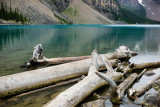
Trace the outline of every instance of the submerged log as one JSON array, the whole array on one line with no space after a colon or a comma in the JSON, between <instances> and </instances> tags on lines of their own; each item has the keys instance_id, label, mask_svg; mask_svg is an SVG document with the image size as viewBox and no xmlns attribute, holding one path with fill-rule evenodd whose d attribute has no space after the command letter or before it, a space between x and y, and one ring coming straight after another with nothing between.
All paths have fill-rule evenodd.
<instances>
[{"instance_id":1,"label":"submerged log","mask_svg":"<svg viewBox=\"0 0 160 107\"><path fill-rule=\"evenodd\" d=\"M134 88L129 89L129 93L131 93L127 95L131 98L135 98L133 97L135 96L139 97L145 94L145 92L152 88L152 84L157 80L160 79L160 75L157 76L146 84L142 87L138 89L132 89Z\"/></svg>"},{"instance_id":2,"label":"submerged log","mask_svg":"<svg viewBox=\"0 0 160 107\"><path fill-rule=\"evenodd\" d=\"M50 67L39 69L21 73L0 77L0 98L8 96L17 94L28 91L36 89L43 87L48 86L57 82L73 78L83 75L87 74L89 69L91 59L84 59L86 60L82 60L68 63ZM109 59L120 58L129 58L128 52L124 51L125 52L115 52L110 54L106 54L105 57ZM104 64L103 64L101 60L98 61L99 69L106 69ZM111 60L112 66L116 66L117 63L116 60Z\"/></svg>"},{"instance_id":3,"label":"submerged log","mask_svg":"<svg viewBox=\"0 0 160 107\"><path fill-rule=\"evenodd\" d=\"M78 83L68 89L60 94L55 98L45 105L43 106L46 107L71 107L75 106L79 103L94 91L102 86L107 85L107 82L106 82L102 79L97 76L94 72L98 72L96 68L97 62L95 56L96 58L96 53L93 53L92 61L96 61L94 62L92 62L90 67L89 72L90 74L87 76L82 80ZM119 79L119 78L123 76L123 74L119 72L110 72L107 67L107 73L104 75L106 75L110 78L115 81ZM94 73L91 73L92 72Z\"/></svg>"},{"instance_id":4,"label":"submerged log","mask_svg":"<svg viewBox=\"0 0 160 107\"><path fill-rule=\"evenodd\" d=\"M33 55L29 62L27 63L26 67L30 67L30 66L39 64L43 63L47 64L46 63L49 65L56 65L70 62L82 60L87 59L92 57L90 56L83 56L73 57L69 57L53 58L46 58L43 54L43 49L41 44L39 44L34 47ZM107 54L105 54L106 58L111 59L117 59L124 58L124 54L126 57L126 54L128 58L129 57L137 55L137 53L129 50L129 48L125 46L120 46L117 50L116 48L116 52L111 53ZM120 57L121 56L123 57Z\"/></svg>"}]
</instances>

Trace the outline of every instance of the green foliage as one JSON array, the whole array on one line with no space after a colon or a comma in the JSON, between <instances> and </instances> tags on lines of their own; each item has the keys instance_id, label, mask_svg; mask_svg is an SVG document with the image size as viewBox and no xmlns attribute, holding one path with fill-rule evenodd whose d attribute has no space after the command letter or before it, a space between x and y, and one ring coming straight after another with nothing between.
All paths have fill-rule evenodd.
<instances>
[{"instance_id":1,"label":"green foliage","mask_svg":"<svg viewBox=\"0 0 160 107\"><path fill-rule=\"evenodd\" d=\"M54 14L56 18L58 18L61 23L64 24L73 24L70 20L70 22L66 20L65 19L58 16L59 15Z\"/></svg>"},{"instance_id":2,"label":"green foliage","mask_svg":"<svg viewBox=\"0 0 160 107\"><path fill-rule=\"evenodd\" d=\"M17 9L16 7L14 11L12 10L11 5L10 3L10 7L8 11L7 6L6 4L5 7L2 1L1 5L0 10L0 18L4 19L5 20L15 20L17 22L22 22L23 25L25 22L29 22L30 20L25 17L27 16L22 16L24 15L20 13L17 6Z\"/></svg>"},{"instance_id":3,"label":"green foliage","mask_svg":"<svg viewBox=\"0 0 160 107\"><path fill-rule=\"evenodd\" d=\"M66 9L65 12L66 13L67 13L72 16L76 16L77 14L77 10L70 7Z\"/></svg>"}]
</instances>

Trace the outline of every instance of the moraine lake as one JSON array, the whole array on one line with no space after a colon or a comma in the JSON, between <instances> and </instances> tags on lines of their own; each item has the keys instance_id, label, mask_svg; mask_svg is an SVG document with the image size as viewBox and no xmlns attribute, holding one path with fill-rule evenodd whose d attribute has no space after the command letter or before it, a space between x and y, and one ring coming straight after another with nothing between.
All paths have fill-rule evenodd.
<instances>
[{"instance_id":1,"label":"moraine lake","mask_svg":"<svg viewBox=\"0 0 160 107\"><path fill-rule=\"evenodd\" d=\"M115 25L55 25L1 25L0 28L0 76L4 76L8 75L23 72L27 70L20 67L31 58L34 46L38 44L42 44L44 51L44 56L48 58L58 57L79 56L90 55L93 49L97 49L99 53L103 54L104 53L114 52L119 46L123 45L127 46L132 50L138 52L138 55L130 59L131 62L136 63L149 62L160 61L160 26L156 25L119 25L121 26ZM24 107L22 106L29 107L39 107L47 103L61 92L73 85L72 84L61 87L57 87L36 93L20 97L15 97L3 99L0 99L0 107ZM136 88L142 86L157 75L160 75L160 69L151 70L156 74L151 76L147 76L143 75L141 79L132 87ZM120 105L114 105L117 107L124 107L128 106L133 107L138 105L131 104L128 100L126 95ZM95 91L101 95L105 95L105 92L109 89L105 87ZM112 103L110 101L106 101L106 105L112 106ZM142 96L138 102L141 102L144 96ZM152 88L148 93L155 91ZM86 100L92 99L90 95Z\"/></svg>"}]
</instances>

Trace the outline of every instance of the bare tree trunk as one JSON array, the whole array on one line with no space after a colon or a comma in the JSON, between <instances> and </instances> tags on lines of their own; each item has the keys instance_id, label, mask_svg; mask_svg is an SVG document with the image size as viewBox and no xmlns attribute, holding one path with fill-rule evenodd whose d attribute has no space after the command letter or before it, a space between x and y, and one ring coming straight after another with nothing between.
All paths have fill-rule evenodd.
<instances>
[{"instance_id":1,"label":"bare tree trunk","mask_svg":"<svg viewBox=\"0 0 160 107\"><path fill-rule=\"evenodd\" d=\"M46 107L71 107L75 106L79 103L94 91L102 86L106 85L108 83L106 82L102 79L98 77L95 73L96 71L97 73L97 66L96 68L97 63L96 59L95 56L96 58L96 53L93 51L92 55L93 57L92 61L95 61L91 63L91 65L89 71L89 75L82 80L78 83L68 89L60 94L55 98L45 105L43 106ZM110 78L115 81L119 79L119 78L123 76L123 74L122 73L107 71L108 72L104 75L106 75Z\"/></svg>"}]
</instances>

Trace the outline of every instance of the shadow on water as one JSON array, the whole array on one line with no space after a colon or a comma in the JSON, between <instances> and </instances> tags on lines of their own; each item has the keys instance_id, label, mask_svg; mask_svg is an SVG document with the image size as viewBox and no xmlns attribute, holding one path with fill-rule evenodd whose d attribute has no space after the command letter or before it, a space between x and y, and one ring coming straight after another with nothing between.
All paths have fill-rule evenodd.
<instances>
[{"instance_id":1,"label":"shadow on water","mask_svg":"<svg viewBox=\"0 0 160 107\"><path fill-rule=\"evenodd\" d=\"M44 55L49 58L52 57L76 56L85 55L90 55L93 49L97 49L101 53L113 52L117 48L121 45L126 45L132 50L139 52L138 56L134 57L129 61L133 62L138 63L154 61L159 61L160 57L160 34L160 28L144 27L116 27L94 26L0 26L0 76L7 75L26 71L19 66L28 61L32 54L33 48L35 45L41 43L44 49ZM18 98L14 97L0 101L2 106L9 107L13 106L16 107L25 106L30 107L41 106L49 101L61 92L73 85L73 84L62 87L55 88L53 89L49 89L41 92L26 96ZM149 77L143 76L140 82L134 85L134 87L138 87L144 84L146 80L149 81L154 75ZM105 95L108 89L104 87L96 91L101 95ZM129 105L130 107L136 105L130 105L125 103L126 96L121 105L113 105L116 107ZM112 102L106 101L106 105L112 106ZM86 101L93 100L91 96L86 99ZM156 69L155 71L154 71L157 76Z\"/></svg>"}]
</instances>

